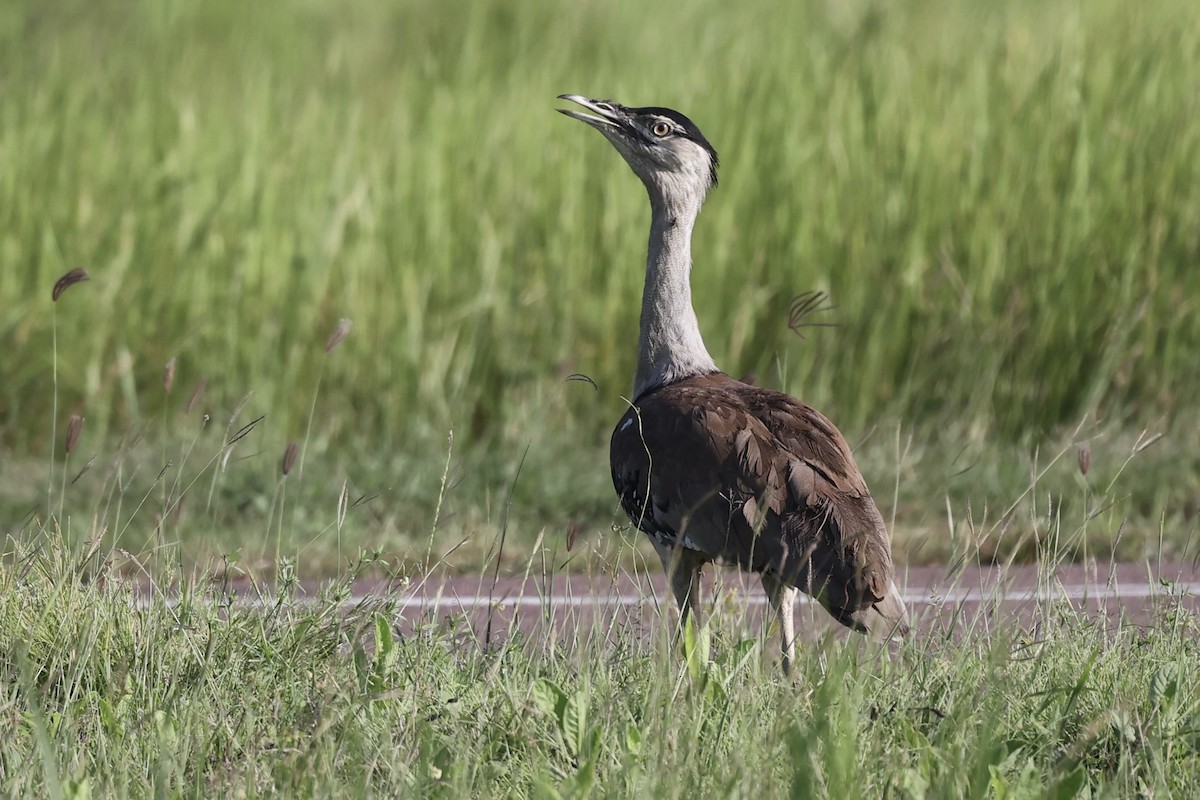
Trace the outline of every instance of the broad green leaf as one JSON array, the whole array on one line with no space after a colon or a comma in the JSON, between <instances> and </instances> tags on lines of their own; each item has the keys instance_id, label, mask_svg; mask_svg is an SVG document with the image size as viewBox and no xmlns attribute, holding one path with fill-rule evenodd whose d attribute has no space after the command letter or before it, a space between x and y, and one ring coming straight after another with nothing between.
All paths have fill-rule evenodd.
<instances>
[{"instance_id":1,"label":"broad green leaf","mask_svg":"<svg viewBox=\"0 0 1200 800\"><path fill-rule=\"evenodd\" d=\"M579 798L586 797L590 792L595 780L595 762L591 759L586 759L579 767L571 782L572 786L572 797Z\"/></svg>"},{"instance_id":2,"label":"broad green leaf","mask_svg":"<svg viewBox=\"0 0 1200 800\"><path fill-rule=\"evenodd\" d=\"M381 613L376 613L374 620L376 647L374 659L377 671L384 672L391 669L394 665L398 656L396 649L390 620Z\"/></svg>"},{"instance_id":3,"label":"broad green leaf","mask_svg":"<svg viewBox=\"0 0 1200 800\"><path fill-rule=\"evenodd\" d=\"M628 754L634 756L641 756L642 748L644 737L642 731L631 723L626 727L625 738L625 749Z\"/></svg>"},{"instance_id":4,"label":"broad green leaf","mask_svg":"<svg viewBox=\"0 0 1200 800\"><path fill-rule=\"evenodd\" d=\"M535 778L533 786L534 790L533 795L538 800L562 800L562 795L558 789L551 783L542 776Z\"/></svg>"},{"instance_id":5,"label":"broad green leaf","mask_svg":"<svg viewBox=\"0 0 1200 800\"><path fill-rule=\"evenodd\" d=\"M728 702L728 695L724 688L724 684L717 680L713 680L707 682L704 688L707 699L714 706L719 707Z\"/></svg>"},{"instance_id":6,"label":"broad green leaf","mask_svg":"<svg viewBox=\"0 0 1200 800\"><path fill-rule=\"evenodd\" d=\"M572 695L567 701L563 710L560 722L564 740L571 757L578 758L583 751L587 727L588 706L586 692L580 691Z\"/></svg>"},{"instance_id":7,"label":"broad green leaf","mask_svg":"<svg viewBox=\"0 0 1200 800\"><path fill-rule=\"evenodd\" d=\"M1083 768L1080 766L1057 782L1049 796L1053 800L1073 800L1079 793L1084 783L1085 775Z\"/></svg>"},{"instance_id":8,"label":"broad green leaf","mask_svg":"<svg viewBox=\"0 0 1200 800\"><path fill-rule=\"evenodd\" d=\"M1169 663L1155 671L1151 678L1149 690L1149 696L1152 706L1160 710L1169 707L1173 702L1178 690L1178 681L1174 664Z\"/></svg>"},{"instance_id":9,"label":"broad green leaf","mask_svg":"<svg viewBox=\"0 0 1200 800\"><path fill-rule=\"evenodd\" d=\"M909 768L903 771L898 780L898 784L903 796L916 800L924 800L929 788L928 780L919 769Z\"/></svg>"},{"instance_id":10,"label":"broad green leaf","mask_svg":"<svg viewBox=\"0 0 1200 800\"><path fill-rule=\"evenodd\" d=\"M689 615L684 626L684 651L688 670L694 681L700 681L706 677L710 651L710 635L708 630L705 626L696 624L694 615Z\"/></svg>"},{"instance_id":11,"label":"broad green leaf","mask_svg":"<svg viewBox=\"0 0 1200 800\"><path fill-rule=\"evenodd\" d=\"M359 682L360 688L365 691L368 687L370 681L371 669L366 653L361 646L356 646L353 657L355 672Z\"/></svg>"},{"instance_id":12,"label":"broad green leaf","mask_svg":"<svg viewBox=\"0 0 1200 800\"><path fill-rule=\"evenodd\" d=\"M117 738L123 737L124 732L124 728L111 702L108 698L101 697L98 702L98 706L101 723L106 733Z\"/></svg>"},{"instance_id":13,"label":"broad green leaf","mask_svg":"<svg viewBox=\"0 0 1200 800\"><path fill-rule=\"evenodd\" d=\"M988 769L990 774L990 779L989 783L994 793L996 800L1005 800L1008 796L1008 783L999 769L996 765L989 765Z\"/></svg>"},{"instance_id":14,"label":"broad green leaf","mask_svg":"<svg viewBox=\"0 0 1200 800\"><path fill-rule=\"evenodd\" d=\"M562 710L566 704L566 696L562 689L547 678L539 678L532 687L532 697L539 710L557 721L561 718Z\"/></svg>"},{"instance_id":15,"label":"broad green leaf","mask_svg":"<svg viewBox=\"0 0 1200 800\"><path fill-rule=\"evenodd\" d=\"M91 796L89 780L85 777L75 780L69 780L64 783L62 787L63 795L64 800L90 800Z\"/></svg>"}]
</instances>

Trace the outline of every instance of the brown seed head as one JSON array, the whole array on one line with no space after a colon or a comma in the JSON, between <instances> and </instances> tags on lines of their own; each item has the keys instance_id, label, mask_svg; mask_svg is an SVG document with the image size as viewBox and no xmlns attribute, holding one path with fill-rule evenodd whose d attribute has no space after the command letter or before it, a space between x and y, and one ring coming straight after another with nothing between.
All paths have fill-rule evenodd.
<instances>
[{"instance_id":1,"label":"brown seed head","mask_svg":"<svg viewBox=\"0 0 1200 800\"><path fill-rule=\"evenodd\" d=\"M52 291L52 301L57 302L64 292L74 284L89 280L89 276L86 271L80 268L75 268L66 273L56 282Z\"/></svg>"},{"instance_id":2,"label":"brown seed head","mask_svg":"<svg viewBox=\"0 0 1200 800\"><path fill-rule=\"evenodd\" d=\"M80 415L72 415L69 420L67 428L65 443L65 449L67 454L72 453L76 446L82 432L84 420Z\"/></svg>"},{"instance_id":3,"label":"brown seed head","mask_svg":"<svg viewBox=\"0 0 1200 800\"><path fill-rule=\"evenodd\" d=\"M165 394L169 395L172 389L176 371L176 357L172 357L165 365L163 373L163 385Z\"/></svg>"},{"instance_id":4,"label":"brown seed head","mask_svg":"<svg viewBox=\"0 0 1200 800\"><path fill-rule=\"evenodd\" d=\"M185 407L185 413L190 413L204 392L207 384L206 378L201 377L197 383Z\"/></svg>"},{"instance_id":5,"label":"brown seed head","mask_svg":"<svg viewBox=\"0 0 1200 800\"><path fill-rule=\"evenodd\" d=\"M1090 447L1085 444L1079 448L1077 455L1078 457L1078 464L1081 474L1086 476L1090 468L1091 454Z\"/></svg>"},{"instance_id":6,"label":"brown seed head","mask_svg":"<svg viewBox=\"0 0 1200 800\"><path fill-rule=\"evenodd\" d=\"M342 342L347 337L351 330L352 326L352 321L348 318L341 318L327 340L324 349L326 353L330 352Z\"/></svg>"},{"instance_id":7,"label":"brown seed head","mask_svg":"<svg viewBox=\"0 0 1200 800\"><path fill-rule=\"evenodd\" d=\"M285 477L288 476L293 467L298 451L298 444L294 441L287 444L281 465L282 473Z\"/></svg>"}]
</instances>

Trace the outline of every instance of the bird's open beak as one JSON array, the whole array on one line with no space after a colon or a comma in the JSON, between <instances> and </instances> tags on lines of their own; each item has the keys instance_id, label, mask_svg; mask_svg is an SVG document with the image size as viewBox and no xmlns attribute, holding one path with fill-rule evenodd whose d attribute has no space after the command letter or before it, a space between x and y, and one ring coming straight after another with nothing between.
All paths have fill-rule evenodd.
<instances>
[{"instance_id":1,"label":"bird's open beak","mask_svg":"<svg viewBox=\"0 0 1200 800\"><path fill-rule=\"evenodd\" d=\"M575 119L585 122L598 129L621 127L626 118L621 112L621 107L607 101L595 100L573 94L563 94L558 98L576 103L594 114L588 114L572 109L556 109L561 113Z\"/></svg>"}]
</instances>

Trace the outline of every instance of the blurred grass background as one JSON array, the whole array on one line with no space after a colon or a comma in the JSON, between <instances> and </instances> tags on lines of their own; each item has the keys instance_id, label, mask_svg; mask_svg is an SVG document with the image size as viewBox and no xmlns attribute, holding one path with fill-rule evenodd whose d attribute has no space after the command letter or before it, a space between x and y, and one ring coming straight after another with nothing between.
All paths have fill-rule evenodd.
<instances>
[{"instance_id":1,"label":"blurred grass background","mask_svg":"<svg viewBox=\"0 0 1200 800\"><path fill-rule=\"evenodd\" d=\"M343 481L365 500L354 530L335 540L407 555L452 549L468 564L493 554L495 532L509 525L517 538L603 531L619 516L608 482L606 442L632 375L647 218L644 192L601 138L555 115L555 95L567 91L682 109L722 152L722 178L697 227L696 304L710 350L727 371L790 391L825 411L847 432L896 531L903 561L946 556L965 517L999 519L1008 506L1029 501L1020 523L1040 537L1074 504L1073 532L1106 548L1127 536L1125 555L1143 555L1165 541L1184 554L1195 537L1200 492L1200 21L1189 2L773 2L664 4L637 2L274 3L51 0L0 7L0 507L6 532L50 515L139 551L163 536L164 524L131 501L145 494L198 555L243 547L324 557L335 551L330 527ZM87 418L83 450L99 458L80 483L48 494L51 437L73 412ZM799 340L786 328L789 298L811 288L830 292L839 326ZM267 415L220 470L225 422L249 392L240 424ZM303 486L288 495L277 466L286 441L306 441ZM79 266L93 279L50 304L54 279ZM352 335L328 355L321 345L340 317L353 320ZM1079 476L1071 449L1079 439L1095 452L1092 475ZM163 392L162 368L177 358L175 390ZM1167 435L1143 455L1140 431ZM1043 476L1046 451L1068 456ZM123 517L112 517L113 498L129 495ZM564 378L586 373L599 389Z\"/></svg>"}]
</instances>

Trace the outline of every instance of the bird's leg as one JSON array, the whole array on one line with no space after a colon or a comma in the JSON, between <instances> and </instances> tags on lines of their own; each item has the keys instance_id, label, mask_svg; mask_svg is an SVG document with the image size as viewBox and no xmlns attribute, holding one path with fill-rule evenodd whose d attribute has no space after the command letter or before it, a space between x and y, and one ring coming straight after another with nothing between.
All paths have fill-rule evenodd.
<instances>
[{"instance_id":1,"label":"bird's leg","mask_svg":"<svg viewBox=\"0 0 1200 800\"><path fill-rule=\"evenodd\" d=\"M702 616L698 609L700 602L700 572L704 562L682 546L667 547L656 544L656 548L674 594L680 611L679 630L682 632L689 616L693 616L693 624L698 627L703 624Z\"/></svg>"},{"instance_id":2,"label":"bird's leg","mask_svg":"<svg viewBox=\"0 0 1200 800\"><path fill-rule=\"evenodd\" d=\"M781 628L781 663L784 674L789 676L795 657L794 606L798 589L763 571L761 581L770 603L778 616Z\"/></svg>"},{"instance_id":3,"label":"bird's leg","mask_svg":"<svg viewBox=\"0 0 1200 800\"><path fill-rule=\"evenodd\" d=\"M697 629L703 625L703 616L699 609L701 600L700 585L700 563L695 563L690 559L679 559L670 575L671 585L680 609L680 625L682 630L690 616Z\"/></svg>"}]
</instances>

